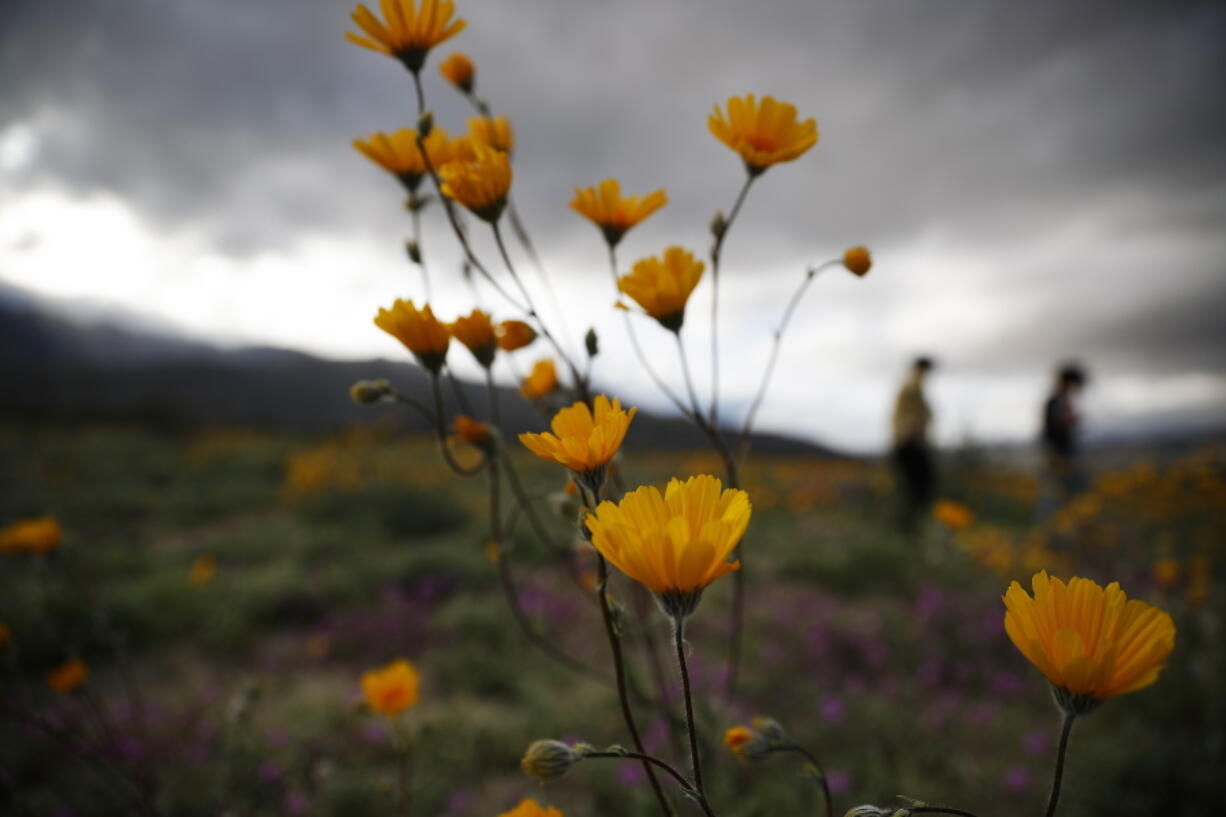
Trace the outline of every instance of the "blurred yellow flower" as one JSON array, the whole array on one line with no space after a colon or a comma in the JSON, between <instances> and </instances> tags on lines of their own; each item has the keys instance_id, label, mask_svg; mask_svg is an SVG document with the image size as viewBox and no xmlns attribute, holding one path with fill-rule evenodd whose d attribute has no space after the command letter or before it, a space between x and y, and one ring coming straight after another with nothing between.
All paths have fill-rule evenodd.
<instances>
[{"instance_id":1,"label":"blurred yellow flower","mask_svg":"<svg viewBox=\"0 0 1226 817\"><path fill-rule=\"evenodd\" d=\"M468 415L460 414L455 417L453 424L457 436L464 441L474 445L481 446L489 442L491 438L491 432L489 426L484 423L475 420Z\"/></svg>"},{"instance_id":2,"label":"blurred yellow flower","mask_svg":"<svg viewBox=\"0 0 1226 817\"><path fill-rule=\"evenodd\" d=\"M439 171L443 181L441 188L442 193L465 207L483 220L494 223L502 213L512 180L512 171L507 153L480 144L472 144L474 157L469 160L457 159L444 164Z\"/></svg>"},{"instance_id":3,"label":"blurred yellow flower","mask_svg":"<svg viewBox=\"0 0 1226 817\"><path fill-rule=\"evenodd\" d=\"M686 305L689 297L703 275L705 264L691 253L680 247L674 246L666 249L662 256L644 258L635 263L630 273L621 277L618 283L619 290L629 296L641 306L645 313L673 332L678 332L683 324Z\"/></svg>"},{"instance_id":4,"label":"blurred yellow flower","mask_svg":"<svg viewBox=\"0 0 1226 817\"><path fill-rule=\"evenodd\" d=\"M417 130L405 128L388 133L378 132L370 134L365 140L355 139L352 144L354 148L380 167L398 178L410 192L414 192L427 172L427 167L417 143ZM446 129L433 128L423 141L426 148L426 154L432 165L437 166L449 159L449 142Z\"/></svg>"},{"instance_id":5,"label":"blurred yellow flower","mask_svg":"<svg viewBox=\"0 0 1226 817\"><path fill-rule=\"evenodd\" d=\"M872 264L872 259L869 251L866 247L860 246L847 249L843 257L843 263L846 268L857 276L863 277L870 271Z\"/></svg>"},{"instance_id":6,"label":"blurred yellow flower","mask_svg":"<svg viewBox=\"0 0 1226 817\"><path fill-rule=\"evenodd\" d=\"M772 96L764 96L759 103L752 93L744 97L731 97L727 104L727 117L717 104L707 123L712 134L742 157L750 173L754 175L777 163L795 160L817 143L819 136L815 119L797 122L797 109L792 104L776 101Z\"/></svg>"},{"instance_id":7,"label":"blurred yellow flower","mask_svg":"<svg viewBox=\"0 0 1226 817\"><path fill-rule=\"evenodd\" d=\"M591 408L584 402L580 401L558 411L551 421L552 432L519 434L520 442L539 457L560 463L575 473L590 477L602 474L603 469L620 448L637 409L623 410L617 397L611 401L604 395L597 395Z\"/></svg>"},{"instance_id":8,"label":"blurred yellow flower","mask_svg":"<svg viewBox=\"0 0 1226 817\"><path fill-rule=\"evenodd\" d=\"M1139 600L1129 601L1116 581L1104 588L1091 580L1074 577L1067 584L1041 571L1032 578L1033 598L1015 580L1002 598L1006 606L1005 629L1015 646L1041 671L1064 698L1060 703L1069 711L1088 711L1095 702L1142 689L1154 683L1175 643L1175 627L1170 615Z\"/></svg>"},{"instance_id":9,"label":"blurred yellow flower","mask_svg":"<svg viewBox=\"0 0 1226 817\"><path fill-rule=\"evenodd\" d=\"M696 606L703 589L717 579L740 568L740 563L727 561L747 528L752 509L746 491L723 488L721 480L704 474L684 481L672 478L663 494L653 486L643 486L625 496L618 504L605 500L585 519L595 547L607 559L628 576L649 588L660 600L666 611L674 617L688 615Z\"/></svg>"},{"instance_id":10,"label":"blurred yellow flower","mask_svg":"<svg viewBox=\"0 0 1226 817\"><path fill-rule=\"evenodd\" d=\"M511 352L530 345L537 337L536 331L526 322L518 320L507 320L499 324L496 330L498 347L504 351Z\"/></svg>"},{"instance_id":11,"label":"blurred yellow flower","mask_svg":"<svg viewBox=\"0 0 1226 817\"><path fill-rule=\"evenodd\" d=\"M738 726L727 729L724 736L724 742L726 746L734 752L739 754L742 747L746 744L754 740L755 736L752 730L742 726Z\"/></svg>"},{"instance_id":12,"label":"blurred yellow flower","mask_svg":"<svg viewBox=\"0 0 1226 817\"><path fill-rule=\"evenodd\" d=\"M210 555L206 555L198 558L193 562L189 572L189 583L194 586L201 586L206 585L214 579L217 567L216 559Z\"/></svg>"},{"instance_id":13,"label":"blurred yellow flower","mask_svg":"<svg viewBox=\"0 0 1226 817\"><path fill-rule=\"evenodd\" d=\"M390 310L381 308L373 321L377 326L397 339L412 352L422 366L434 374L438 373L446 358L450 337L447 327L435 317L429 305L425 305L419 310L412 301L397 299Z\"/></svg>"},{"instance_id":14,"label":"blurred yellow flower","mask_svg":"<svg viewBox=\"0 0 1226 817\"><path fill-rule=\"evenodd\" d=\"M524 798L515 808L498 815L498 817L563 817L562 812L553 807L545 808L541 806L534 800L530 798Z\"/></svg>"},{"instance_id":15,"label":"blurred yellow flower","mask_svg":"<svg viewBox=\"0 0 1226 817\"><path fill-rule=\"evenodd\" d=\"M958 531L970 527L974 520L974 514L970 509L958 503L948 500L938 500L933 507L933 517L941 524L951 530Z\"/></svg>"},{"instance_id":16,"label":"blurred yellow flower","mask_svg":"<svg viewBox=\"0 0 1226 817\"><path fill-rule=\"evenodd\" d=\"M1164 589L1168 589L1177 583L1181 574L1181 565L1177 559L1166 557L1156 561L1152 567L1152 576L1156 584Z\"/></svg>"},{"instance_id":17,"label":"blurred yellow flower","mask_svg":"<svg viewBox=\"0 0 1226 817\"><path fill-rule=\"evenodd\" d=\"M455 4L449 0L422 0L418 9L415 0L379 0L385 20L381 22L361 3L351 12L351 18L367 36L346 32L346 38L351 42L379 53L396 57L414 74L420 70L430 49L457 34L467 26L464 19L451 20L455 12Z\"/></svg>"},{"instance_id":18,"label":"blurred yellow flower","mask_svg":"<svg viewBox=\"0 0 1226 817\"><path fill-rule=\"evenodd\" d=\"M627 231L644 220L668 202L665 190L661 189L645 195L622 197L619 183L616 179L610 178L601 182L597 187L575 188L575 198L569 203L571 208L587 218L600 228L609 245L615 247Z\"/></svg>"},{"instance_id":19,"label":"blurred yellow flower","mask_svg":"<svg viewBox=\"0 0 1226 817\"><path fill-rule=\"evenodd\" d=\"M555 364L552 359L544 358L535 363L529 374L521 383L520 392L524 398L533 401L546 397L557 389L558 383Z\"/></svg>"},{"instance_id":20,"label":"blurred yellow flower","mask_svg":"<svg viewBox=\"0 0 1226 817\"><path fill-rule=\"evenodd\" d=\"M475 79L475 66L471 59L466 55L460 52L454 52L439 64L439 71L444 79L466 94L471 93L474 87Z\"/></svg>"},{"instance_id":21,"label":"blurred yellow flower","mask_svg":"<svg viewBox=\"0 0 1226 817\"><path fill-rule=\"evenodd\" d=\"M365 672L361 680L362 693L367 704L373 711L388 716L394 716L417 703L418 697L419 676L414 666L406 659L399 659L382 668Z\"/></svg>"},{"instance_id":22,"label":"blurred yellow flower","mask_svg":"<svg viewBox=\"0 0 1226 817\"><path fill-rule=\"evenodd\" d=\"M0 552L19 552L45 554L59 547L62 540L62 530L57 520L49 516L20 520L0 530Z\"/></svg>"},{"instance_id":23,"label":"blurred yellow flower","mask_svg":"<svg viewBox=\"0 0 1226 817\"><path fill-rule=\"evenodd\" d=\"M475 142L496 150L508 153L514 152L514 134L508 118L504 115L500 115L494 118L488 117L472 117L467 120L469 137Z\"/></svg>"},{"instance_id":24,"label":"blurred yellow flower","mask_svg":"<svg viewBox=\"0 0 1226 817\"><path fill-rule=\"evenodd\" d=\"M475 308L470 315L460 317L448 325L449 332L466 347L483 367L487 368L493 363L497 347L495 332L489 313Z\"/></svg>"},{"instance_id":25,"label":"blurred yellow flower","mask_svg":"<svg viewBox=\"0 0 1226 817\"><path fill-rule=\"evenodd\" d=\"M68 694L74 691L84 684L88 675L87 665L79 659L71 659L58 667L47 675L46 681L49 688L59 694Z\"/></svg>"}]
</instances>

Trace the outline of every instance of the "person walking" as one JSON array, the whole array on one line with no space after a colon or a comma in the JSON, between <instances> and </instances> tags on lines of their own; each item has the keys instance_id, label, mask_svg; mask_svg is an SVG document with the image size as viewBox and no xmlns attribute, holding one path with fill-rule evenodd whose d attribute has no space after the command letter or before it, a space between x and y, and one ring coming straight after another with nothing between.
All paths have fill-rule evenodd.
<instances>
[{"instance_id":1,"label":"person walking","mask_svg":"<svg viewBox=\"0 0 1226 817\"><path fill-rule=\"evenodd\" d=\"M1082 423L1076 400L1088 379L1085 371L1079 364L1070 363L1062 366L1057 372L1052 392L1045 401L1042 409L1041 440L1046 469L1045 496L1040 508L1041 520L1050 517L1055 510L1084 489L1085 482L1078 456L1078 439Z\"/></svg>"},{"instance_id":2,"label":"person walking","mask_svg":"<svg viewBox=\"0 0 1226 817\"><path fill-rule=\"evenodd\" d=\"M933 415L924 393L924 383L935 364L931 358L922 356L915 359L896 397L892 421L892 457L900 485L900 524L905 533L913 533L927 513L935 494L936 476L928 436Z\"/></svg>"}]
</instances>

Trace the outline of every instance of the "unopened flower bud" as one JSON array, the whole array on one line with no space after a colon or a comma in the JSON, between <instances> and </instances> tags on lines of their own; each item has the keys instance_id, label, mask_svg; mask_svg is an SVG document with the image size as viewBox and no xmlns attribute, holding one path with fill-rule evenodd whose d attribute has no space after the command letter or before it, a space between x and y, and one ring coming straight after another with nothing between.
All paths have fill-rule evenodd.
<instances>
[{"instance_id":1,"label":"unopened flower bud","mask_svg":"<svg viewBox=\"0 0 1226 817\"><path fill-rule=\"evenodd\" d=\"M727 223L725 215L722 211L717 211L710 222L710 231L717 241L722 238L727 228Z\"/></svg>"},{"instance_id":2,"label":"unopened flower bud","mask_svg":"<svg viewBox=\"0 0 1226 817\"><path fill-rule=\"evenodd\" d=\"M859 277L863 277L870 271L872 264L871 256L868 249L862 246L859 246L848 249L844 254L843 261L844 266L851 272Z\"/></svg>"},{"instance_id":3,"label":"unopened flower bud","mask_svg":"<svg viewBox=\"0 0 1226 817\"><path fill-rule=\"evenodd\" d=\"M416 241L410 240L406 242L406 252L411 262L420 265L422 262L422 258L419 245Z\"/></svg>"},{"instance_id":4,"label":"unopened flower bud","mask_svg":"<svg viewBox=\"0 0 1226 817\"><path fill-rule=\"evenodd\" d=\"M352 400L359 404L372 404L378 402L391 393L391 388L389 382L383 378L373 380L362 380L355 383L349 388L349 394Z\"/></svg>"},{"instance_id":5,"label":"unopened flower bud","mask_svg":"<svg viewBox=\"0 0 1226 817\"><path fill-rule=\"evenodd\" d=\"M778 744L787 742L788 738L784 729L775 719L767 717L754 717L753 722L754 726L758 733L769 742L773 744Z\"/></svg>"},{"instance_id":6,"label":"unopened flower bud","mask_svg":"<svg viewBox=\"0 0 1226 817\"><path fill-rule=\"evenodd\" d=\"M749 728L741 726L737 726L727 729L724 736L724 744L739 758L749 761L755 761L764 758L768 753L769 745L762 735Z\"/></svg>"},{"instance_id":7,"label":"unopened flower bud","mask_svg":"<svg viewBox=\"0 0 1226 817\"><path fill-rule=\"evenodd\" d=\"M594 327L589 329L585 336L585 347L589 357L596 357L599 353L598 338L597 334Z\"/></svg>"},{"instance_id":8,"label":"unopened flower bud","mask_svg":"<svg viewBox=\"0 0 1226 817\"><path fill-rule=\"evenodd\" d=\"M539 740L531 743L520 763L523 772L543 783L555 781L565 776L574 765L582 759L582 755L563 742L555 740Z\"/></svg>"}]
</instances>

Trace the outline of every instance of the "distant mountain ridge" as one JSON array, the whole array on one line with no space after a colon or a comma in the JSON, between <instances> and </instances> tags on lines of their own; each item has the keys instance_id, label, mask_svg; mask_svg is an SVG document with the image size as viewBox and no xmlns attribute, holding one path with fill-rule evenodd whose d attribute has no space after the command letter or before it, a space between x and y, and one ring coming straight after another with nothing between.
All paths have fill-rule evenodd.
<instances>
[{"instance_id":1,"label":"distant mountain ridge","mask_svg":"<svg viewBox=\"0 0 1226 817\"><path fill-rule=\"evenodd\" d=\"M429 380L416 365L379 359L352 362L327 360L291 350L259 346L230 349L152 329L124 326L115 318L82 319L11 286L0 284L0 418L26 422L135 421L173 429L207 426L253 426L322 433L389 417L406 429L424 430L424 421L414 413L395 406L357 406L348 398L348 387L359 379L386 378L407 395L428 395ZM684 419L639 412L627 447L678 450L704 448L707 444L702 434ZM504 431L515 432L545 428L546 420L511 389L500 389ZM753 435L753 450L757 453L838 456L829 449L782 435ZM484 385L461 381L458 388L472 405L485 405ZM449 388L445 400L453 410L457 401Z\"/></svg>"}]
</instances>

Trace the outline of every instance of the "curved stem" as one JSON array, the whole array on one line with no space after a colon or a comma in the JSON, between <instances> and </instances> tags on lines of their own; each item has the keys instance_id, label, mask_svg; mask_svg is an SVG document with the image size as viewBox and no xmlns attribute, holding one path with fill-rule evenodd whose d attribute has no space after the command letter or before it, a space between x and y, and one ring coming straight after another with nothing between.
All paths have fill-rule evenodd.
<instances>
[{"instance_id":1,"label":"curved stem","mask_svg":"<svg viewBox=\"0 0 1226 817\"><path fill-rule=\"evenodd\" d=\"M838 261L830 261L817 267L810 268L786 307L782 318L773 336L773 345L757 391L746 414L743 424L733 449L735 456L742 462L748 451L749 438L756 415L763 401L776 366L781 347L782 338L801 299L812 281L826 268L837 265Z\"/></svg>"},{"instance_id":2,"label":"curved stem","mask_svg":"<svg viewBox=\"0 0 1226 817\"><path fill-rule=\"evenodd\" d=\"M831 794L824 769L817 757L810 751L796 743L789 744L770 751L779 752L793 752L799 754L815 768L819 775L819 780L822 792L826 817L833 817L834 813Z\"/></svg>"},{"instance_id":3,"label":"curved stem","mask_svg":"<svg viewBox=\"0 0 1226 817\"><path fill-rule=\"evenodd\" d=\"M712 267L711 334L711 365L712 375L711 402L708 418L712 426L718 426L719 381L718 312L719 294L719 281L720 263L723 245L727 235L741 208L756 174L749 172L728 215L715 239L711 252Z\"/></svg>"},{"instance_id":4,"label":"curved stem","mask_svg":"<svg viewBox=\"0 0 1226 817\"><path fill-rule=\"evenodd\" d=\"M684 643L684 616L677 615L673 619L674 644L681 675L691 756L691 762L695 788L699 796L705 800L700 753L698 745L696 727L692 701L692 694Z\"/></svg>"},{"instance_id":5,"label":"curved stem","mask_svg":"<svg viewBox=\"0 0 1226 817\"><path fill-rule=\"evenodd\" d=\"M435 420L435 431L440 454L451 470L461 476L471 476L479 472L492 462L488 455L483 453L482 459L474 466L470 468L464 466L457 462L447 445L445 418L441 388L439 384L440 377L432 372L431 377L432 391L435 408L434 416Z\"/></svg>"},{"instance_id":6,"label":"curved stem","mask_svg":"<svg viewBox=\"0 0 1226 817\"><path fill-rule=\"evenodd\" d=\"M1068 712L1064 713L1056 759L1051 790L1048 803L1045 812L1045 817L1053 817L1056 811L1060 793L1070 733L1076 716Z\"/></svg>"}]
</instances>

